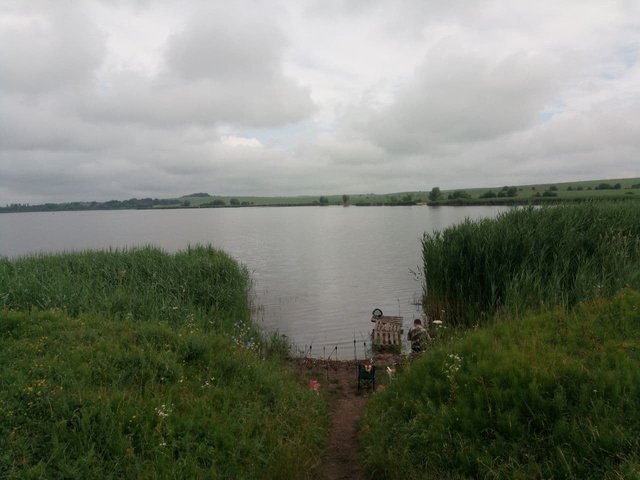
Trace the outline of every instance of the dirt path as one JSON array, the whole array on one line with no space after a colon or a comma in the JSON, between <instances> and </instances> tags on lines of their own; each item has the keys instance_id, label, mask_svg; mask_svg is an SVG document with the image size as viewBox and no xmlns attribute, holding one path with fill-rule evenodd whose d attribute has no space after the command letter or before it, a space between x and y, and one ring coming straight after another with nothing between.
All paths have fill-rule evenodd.
<instances>
[{"instance_id":1,"label":"dirt path","mask_svg":"<svg viewBox=\"0 0 640 480\"><path fill-rule=\"evenodd\" d=\"M358 459L359 444L358 439L358 423L362 416L364 406L373 393L370 391L358 393L357 388L357 363L352 361L334 361L326 363L321 361L311 361L303 359L297 359L298 366L307 378L315 378L320 382L321 388L328 397L331 408L331 424L323 468L320 477L324 480L333 480L346 479L361 480L365 478L362 473ZM385 373L385 366L397 363L402 363L402 357L389 355L376 359L377 373L377 382L381 384L382 377Z\"/></svg>"},{"instance_id":2,"label":"dirt path","mask_svg":"<svg viewBox=\"0 0 640 480\"><path fill-rule=\"evenodd\" d=\"M337 380L335 384L329 383L328 388L334 390L331 395L335 400L331 417L331 425L324 469L321 478L326 480L353 479L357 480L363 478L358 460L358 447L357 424L361 417L364 406L367 400L367 395L357 395L356 368L353 364L339 367L335 372L330 369L329 375Z\"/></svg>"}]
</instances>

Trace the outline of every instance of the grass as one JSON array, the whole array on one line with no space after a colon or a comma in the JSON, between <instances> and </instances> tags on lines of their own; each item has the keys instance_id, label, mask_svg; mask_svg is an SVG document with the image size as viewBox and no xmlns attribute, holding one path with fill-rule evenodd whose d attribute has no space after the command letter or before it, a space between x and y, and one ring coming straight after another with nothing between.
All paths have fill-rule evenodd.
<instances>
[{"instance_id":1,"label":"grass","mask_svg":"<svg viewBox=\"0 0 640 480\"><path fill-rule=\"evenodd\" d=\"M591 478L614 479L640 477L640 300L639 291L625 290L612 300L599 299L580 306L570 313L561 310L527 315L521 320L501 323L469 333L461 339L440 345L405 369L402 375L369 402L361 428L362 459L371 478L404 479L524 479L541 478L574 479Z\"/></svg>"},{"instance_id":2,"label":"grass","mask_svg":"<svg viewBox=\"0 0 640 480\"><path fill-rule=\"evenodd\" d=\"M81 313L98 313L117 318L127 317L136 320L161 320L179 324L189 317L208 328L228 329L237 316L244 318L248 316L247 293L249 279L247 271L223 252L207 247L195 247L171 256L156 248L149 247L129 250L91 251L53 255L35 255L14 260L0 259L0 307L12 310L37 308L41 310L56 308L75 316ZM210 323L209 314L215 315L215 323Z\"/></svg>"},{"instance_id":3,"label":"grass","mask_svg":"<svg viewBox=\"0 0 640 480\"><path fill-rule=\"evenodd\" d=\"M246 292L249 280L244 269L223 253L204 246L173 255L151 248L120 251L38 256L0 263L0 478L315 478L326 435L326 407L322 399L300 385L281 367L279 342L263 340L249 320Z\"/></svg>"},{"instance_id":4,"label":"grass","mask_svg":"<svg viewBox=\"0 0 640 480\"><path fill-rule=\"evenodd\" d=\"M423 253L426 284L425 309L430 318L442 318L450 325L472 326L483 322L500 310L516 314L531 309L543 309L550 306L562 306L566 308L593 297L609 296L625 285L640 287L640 209L629 203L595 202L583 204L537 208L519 208L502 214L495 219L467 221L443 231L425 235L423 239Z\"/></svg>"}]
</instances>

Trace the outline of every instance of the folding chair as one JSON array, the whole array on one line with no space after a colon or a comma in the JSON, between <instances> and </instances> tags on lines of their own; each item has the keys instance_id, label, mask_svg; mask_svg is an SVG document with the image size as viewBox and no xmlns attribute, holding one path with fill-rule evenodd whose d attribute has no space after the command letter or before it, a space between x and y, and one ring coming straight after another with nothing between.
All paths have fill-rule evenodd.
<instances>
[{"instance_id":1,"label":"folding chair","mask_svg":"<svg viewBox=\"0 0 640 480\"><path fill-rule=\"evenodd\" d=\"M357 388L359 393L363 389L370 389L375 392L375 377L376 367L372 365L357 364L357 369Z\"/></svg>"}]
</instances>

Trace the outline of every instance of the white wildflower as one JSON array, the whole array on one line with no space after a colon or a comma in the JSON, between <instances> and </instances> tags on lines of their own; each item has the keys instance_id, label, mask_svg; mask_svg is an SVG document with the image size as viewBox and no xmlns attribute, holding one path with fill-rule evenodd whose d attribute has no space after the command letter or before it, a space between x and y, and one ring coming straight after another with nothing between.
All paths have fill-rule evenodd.
<instances>
[{"instance_id":1,"label":"white wildflower","mask_svg":"<svg viewBox=\"0 0 640 480\"><path fill-rule=\"evenodd\" d=\"M453 381L454 377L461 367L462 359L459 355L455 354L449 354L448 359L445 363L443 368L443 372L449 381Z\"/></svg>"},{"instance_id":2,"label":"white wildflower","mask_svg":"<svg viewBox=\"0 0 640 480\"><path fill-rule=\"evenodd\" d=\"M166 404L162 404L160 407L156 407L155 410L156 414L161 418L165 418L169 416L171 412L171 406L167 406Z\"/></svg>"}]
</instances>

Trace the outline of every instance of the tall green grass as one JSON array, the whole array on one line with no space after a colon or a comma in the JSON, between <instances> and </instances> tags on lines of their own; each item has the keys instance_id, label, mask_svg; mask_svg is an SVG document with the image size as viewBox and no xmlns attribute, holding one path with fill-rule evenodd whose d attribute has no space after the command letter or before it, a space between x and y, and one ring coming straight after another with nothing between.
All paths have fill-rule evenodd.
<instances>
[{"instance_id":1,"label":"tall green grass","mask_svg":"<svg viewBox=\"0 0 640 480\"><path fill-rule=\"evenodd\" d=\"M59 312L3 312L0 316L0 477L7 479L42 478L59 479L252 478L313 478L318 466L326 429L323 404L318 396L296 384L276 362L262 359L251 349L241 348L230 338L192 325L174 326L153 321L109 320L92 314L71 318Z\"/></svg>"},{"instance_id":2,"label":"tall green grass","mask_svg":"<svg viewBox=\"0 0 640 480\"><path fill-rule=\"evenodd\" d=\"M264 341L250 321L247 294L249 280L246 270L226 255L206 246L170 255L154 248L39 256L0 262L0 478L80 478L203 478L268 478L314 478L319 466L326 434L326 408L320 397L297 383L275 357L274 342Z\"/></svg>"},{"instance_id":3,"label":"tall green grass","mask_svg":"<svg viewBox=\"0 0 640 480\"><path fill-rule=\"evenodd\" d=\"M474 221L469 220L440 232L425 235L422 242L425 276L425 311L433 318L443 318L453 325L471 326L491 316L499 309L505 307L512 313L540 307L555 306L570 307L580 301L599 296L609 296L625 285L640 286L640 209L633 203L596 202L584 204L537 208L518 208L502 214L497 218Z\"/></svg>"},{"instance_id":4,"label":"tall green grass","mask_svg":"<svg viewBox=\"0 0 640 480\"><path fill-rule=\"evenodd\" d=\"M90 251L51 255L35 255L14 260L0 259L0 307L11 310L36 308L43 310L56 308L75 316L81 313L98 313L118 318L165 320L178 323L193 315L203 321L207 315L214 314L217 321L228 320L231 315L247 316L247 294L249 279L247 271L225 253L208 246L200 246L170 255L154 247L104 251Z\"/></svg>"},{"instance_id":5,"label":"tall green grass","mask_svg":"<svg viewBox=\"0 0 640 480\"><path fill-rule=\"evenodd\" d=\"M640 292L625 290L612 300L600 299L581 306L569 313L562 310L527 316L519 321L505 322L472 332L456 342L436 347L404 370L402 375L368 403L361 429L362 455L367 472L373 478L400 479L530 479L537 478L574 479L596 478L601 479L640 478Z\"/></svg>"}]
</instances>

